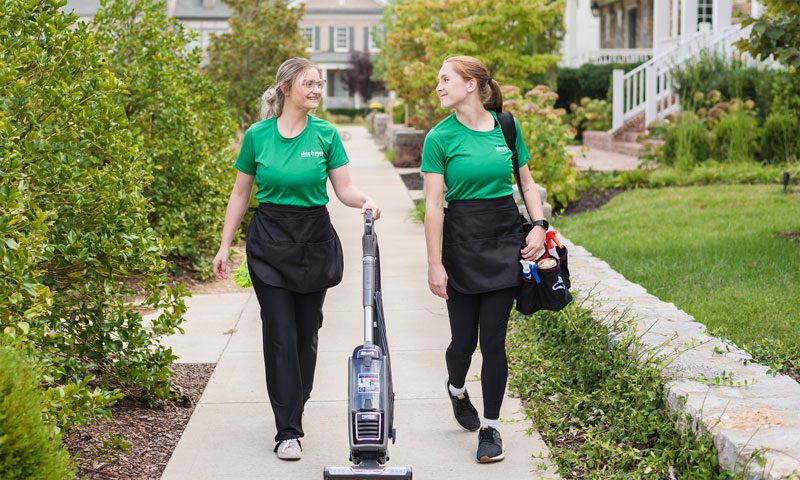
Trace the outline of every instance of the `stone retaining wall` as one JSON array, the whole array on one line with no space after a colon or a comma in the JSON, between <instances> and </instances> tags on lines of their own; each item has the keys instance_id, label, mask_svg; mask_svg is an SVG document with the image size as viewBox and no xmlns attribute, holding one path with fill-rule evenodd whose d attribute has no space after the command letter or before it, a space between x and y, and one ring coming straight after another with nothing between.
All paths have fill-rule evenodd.
<instances>
[{"instance_id":1,"label":"stone retaining wall","mask_svg":"<svg viewBox=\"0 0 800 480\"><path fill-rule=\"evenodd\" d=\"M687 414L693 419L694 427L711 436L717 449L720 465L729 471L746 472L739 478L756 479L800 479L800 385L788 376L767 374L768 367L753 363L748 353L727 342L707 334L705 327L688 314L648 293L644 288L625 279L605 262L594 257L584 248L565 241L570 251L569 263L573 286L583 293L592 291L592 310L598 320L627 311L631 314L636 331L644 345L651 351L677 355L662 374L666 383L666 401L672 409ZM722 386L713 385L716 379L721 379Z\"/></svg>"}]
</instances>

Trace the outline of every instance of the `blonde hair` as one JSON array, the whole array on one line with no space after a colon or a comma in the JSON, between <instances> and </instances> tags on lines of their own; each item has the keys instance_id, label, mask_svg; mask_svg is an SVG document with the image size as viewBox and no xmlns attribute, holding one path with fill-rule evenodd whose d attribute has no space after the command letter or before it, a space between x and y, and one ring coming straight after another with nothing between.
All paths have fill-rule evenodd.
<instances>
[{"instance_id":1,"label":"blonde hair","mask_svg":"<svg viewBox=\"0 0 800 480\"><path fill-rule=\"evenodd\" d=\"M294 57L283 62L278 69L276 76L275 83L264 91L261 98L260 119L264 119L281 116L285 99L285 95L282 87L289 88L297 78L310 69L315 69L321 74L319 68L306 58Z\"/></svg>"},{"instance_id":2,"label":"blonde hair","mask_svg":"<svg viewBox=\"0 0 800 480\"><path fill-rule=\"evenodd\" d=\"M444 63L451 63L454 69L464 80L475 79L478 85L479 98L484 107L488 110L493 110L497 112L502 112L503 100L499 84L493 79L485 65L479 59L469 56L450 56L445 59Z\"/></svg>"}]
</instances>

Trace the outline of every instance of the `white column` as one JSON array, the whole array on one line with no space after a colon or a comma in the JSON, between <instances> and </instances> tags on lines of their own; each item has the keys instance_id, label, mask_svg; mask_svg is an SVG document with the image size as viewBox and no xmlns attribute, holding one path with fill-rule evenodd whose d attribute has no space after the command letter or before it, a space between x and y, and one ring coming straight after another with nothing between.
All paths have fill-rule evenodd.
<instances>
[{"instance_id":1,"label":"white column","mask_svg":"<svg viewBox=\"0 0 800 480\"><path fill-rule=\"evenodd\" d=\"M697 32L697 17L698 9L697 0L682 0L681 5L681 38L682 42Z\"/></svg>"},{"instance_id":2,"label":"white column","mask_svg":"<svg viewBox=\"0 0 800 480\"><path fill-rule=\"evenodd\" d=\"M652 46L655 57L660 53L661 53L664 39L668 38L669 22L669 5L666 0L656 1L653 4L653 42Z\"/></svg>"},{"instance_id":3,"label":"white column","mask_svg":"<svg viewBox=\"0 0 800 480\"><path fill-rule=\"evenodd\" d=\"M763 6L762 6L760 1L758 0L752 0L751 5L751 16L754 18L759 18L763 12Z\"/></svg>"},{"instance_id":4,"label":"white column","mask_svg":"<svg viewBox=\"0 0 800 480\"><path fill-rule=\"evenodd\" d=\"M327 84L323 89L322 95L323 101L323 111L326 111L328 108L328 89ZM328 69L322 66L321 71L321 76L323 80L327 83L328 79Z\"/></svg>"},{"instance_id":5,"label":"white column","mask_svg":"<svg viewBox=\"0 0 800 480\"><path fill-rule=\"evenodd\" d=\"M615 130L623 126L624 122L624 70L620 69L615 69L613 72L612 108L612 129Z\"/></svg>"},{"instance_id":6,"label":"white column","mask_svg":"<svg viewBox=\"0 0 800 480\"><path fill-rule=\"evenodd\" d=\"M645 71L645 128L657 119L657 91L658 67L654 65L649 65Z\"/></svg>"},{"instance_id":7,"label":"white column","mask_svg":"<svg viewBox=\"0 0 800 480\"><path fill-rule=\"evenodd\" d=\"M562 43L562 64L569 66L574 66L571 64L572 58L576 53L575 48L576 43L574 38L577 34L577 23L575 20L574 10L575 11L574 0L566 0L564 18L566 30L566 34Z\"/></svg>"},{"instance_id":8,"label":"white column","mask_svg":"<svg viewBox=\"0 0 800 480\"><path fill-rule=\"evenodd\" d=\"M712 26L713 30L717 31L731 25L732 7L732 0L713 0L712 7Z\"/></svg>"},{"instance_id":9,"label":"white column","mask_svg":"<svg viewBox=\"0 0 800 480\"><path fill-rule=\"evenodd\" d=\"M671 0L672 18L672 27L670 37L678 37L680 32L679 33L680 3L681 0Z\"/></svg>"}]
</instances>

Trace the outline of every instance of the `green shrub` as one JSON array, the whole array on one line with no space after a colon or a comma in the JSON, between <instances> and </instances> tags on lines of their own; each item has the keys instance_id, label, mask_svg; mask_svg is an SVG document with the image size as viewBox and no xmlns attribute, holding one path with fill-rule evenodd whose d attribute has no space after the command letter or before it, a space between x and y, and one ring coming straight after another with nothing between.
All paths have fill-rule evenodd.
<instances>
[{"instance_id":1,"label":"green shrub","mask_svg":"<svg viewBox=\"0 0 800 480\"><path fill-rule=\"evenodd\" d=\"M752 162L758 142L758 123L754 116L744 110L740 109L722 117L713 130L715 146L714 150L715 156L718 160L736 163L741 162Z\"/></svg>"},{"instance_id":2,"label":"green shrub","mask_svg":"<svg viewBox=\"0 0 800 480\"><path fill-rule=\"evenodd\" d=\"M67 429L96 415L107 414L106 406L120 397L114 386L160 398L170 395L170 372L167 368L175 356L160 344L159 337L178 331L183 311L183 287L168 288L162 244L146 218L152 211L142 191L152 182L151 170L118 99L124 87L107 66L88 26L60 11L62 0L5 0L5 14L0 16L0 50L4 67L0 73L0 289L0 336L15 337L37 364L45 391L47 417L53 424ZM142 306L163 312L146 325L137 307ZM134 293L140 294L138 304L128 303Z\"/></svg>"},{"instance_id":3,"label":"green shrub","mask_svg":"<svg viewBox=\"0 0 800 480\"><path fill-rule=\"evenodd\" d=\"M574 130L563 122L564 110L553 108L557 95L548 88L540 85L526 93L523 99L518 90L506 89L504 109L512 112L519 122L523 137L531 157L528 166L536 182L546 188L550 202L555 209L562 209L577 198L577 173L572 164L572 159L566 148L575 135Z\"/></svg>"},{"instance_id":4,"label":"green shrub","mask_svg":"<svg viewBox=\"0 0 800 480\"><path fill-rule=\"evenodd\" d=\"M351 120L355 119L355 117L359 116L363 116L365 112L365 108L329 108L327 111L332 114L337 115L350 117Z\"/></svg>"},{"instance_id":5,"label":"green shrub","mask_svg":"<svg viewBox=\"0 0 800 480\"><path fill-rule=\"evenodd\" d=\"M611 88L613 69L620 69L629 71L635 68L639 64L611 64L603 65L585 64L577 68L562 68L558 71L556 82L558 97L555 106L559 108L568 108L571 104L580 102L582 98L586 97L594 99L608 99Z\"/></svg>"},{"instance_id":6,"label":"green shrub","mask_svg":"<svg viewBox=\"0 0 800 480\"><path fill-rule=\"evenodd\" d=\"M34 371L21 355L8 347L0 345L0 425L0 480L40 480L73 479L74 473L69 465L70 458L68 453L60 447L61 436L51 426L46 425L42 416L43 400Z\"/></svg>"},{"instance_id":7,"label":"green shrub","mask_svg":"<svg viewBox=\"0 0 800 480\"><path fill-rule=\"evenodd\" d=\"M665 478L722 479L729 477L719 469L713 441L679 425L680 416L671 412L664 399L664 383L659 373L667 361L644 349L630 330L626 320L605 315L603 323L594 319L585 304L574 303L560 312L543 312L527 317L515 316L510 325L508 342L509 362L509 388L522 398L525 409L549 446L552 460L565 478L608 479L658 479Z\"/></svg>"},{"instance_id":8,"label":"green shrub","mask_svg":"<svg viewBox=\"0 0 800 480\"><path fill-rule=\"evenodd\" d=\"M711 152L711 139L705 127L693 115L684 115L678 121L666 134L665 143L660 152L664 163L686 169L708 159Z\"/></svg>"},{"instance_id":9,"label":"green shrub","mask_svg":"<svg viewBox=\"0 0 800 480\"><path fill-rule=\"evenodd\" d=\"M569 105L572 113L570 123L576 130L577 138L582 138L583 131L606 131L610 129L612 124L612 117L611 106L606 100L594 99L585 97L580 100L580 105L574 104Z\"/></svg>"},{"instance_id":10,"label":"green shrub","mask_svg":"<svg viewBox=\"0 0 800 480\"><path fill-rule=\"evenodd\" d=\"M164 241L167 254L175 264L194 269L200 277L210 276L211 269L205 267L216 252L219 244L219 224L224 215L228 196L234 176L230 163L235 154L231 148L238 125L225 103L225 85L213 81L200 71L201 53L199 49L189 50L193 35L176 19L168 17L162 1L154 0L136 1L118 0L107 3L96 12L92 22L111 71L126 83L126 89L117 98L127 115L130 125L153 174L153 181L145 186L144 193L153 207L149 215L151 224Z\"/></svg>"},{"instance_id":11,"label":"green shrub","mask_svg":"<svg viewBox=\"0 0 800 480\"><path fill-rule=\"evenodd\" d=\"M392 123L400 125L400 124L404 124L405 120L405 105L403 104L393 106L392 117Z\"/></svg>"},{"instance_id":12,"label":"green shrub","mask_svg":"<svg viewBox=\"0 0 800 480\"><path fill-rule=\"evenodd\" d=\"M800 123L797 116L794 112L786 110L776 110L767 117L763 127L763 132L761 140L761 155L764 160L771 163L779 163L787 161L791 159L797 159L800 154L800 137L797 132L800 132Z\"/></svg>"}]
</instances>

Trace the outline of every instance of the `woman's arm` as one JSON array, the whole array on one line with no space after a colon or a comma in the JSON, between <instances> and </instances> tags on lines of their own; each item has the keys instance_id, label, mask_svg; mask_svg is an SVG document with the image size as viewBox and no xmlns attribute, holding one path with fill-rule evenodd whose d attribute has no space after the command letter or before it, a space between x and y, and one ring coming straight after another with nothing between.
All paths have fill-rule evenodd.
<instances>
[{"instance_id":1,"label":"woman's arm","mask_svg":"<svg viewBox=\"0 0 800 480\"><path fill-rule=\"evenodd\" d=\"M254 181L254 176L238 171L237 176L228 203L226 211L220 247L213 261L213 272L218 279L228 279L227 267L229 250L237 229L240 224L247 209Z\"/></svg>"},{"instance_id":2,"label":"woman's arm","mask_svg":"<svg viewBox=\"0 0 800 480\"><path fill-rule=\"evenodd\" d=\"M544 219L543 207L536 184L532 177L530 170L526 164L519 169L521 183L520 187L520 193L524 198L526 204L532 221ZM545 233L545 229L539 226L535 226L526 237L526 242L527 246L521 250L521 254L524 259L529 260L537 258L541 255L544 248Z\"/></svg>"},{"instance_id":3,"label":"woman's arm","mask_svg":"<svg viewBox=\"0 0 800 480\"><path fill-rule=\"evenodd\" d=\"M327 171L337 198L345 205L356 208L360 208L362 214L370 208L373 212L373 216L375 220L379 219L381 214L380 209L372 199L355 186L352 181L346 164L337 168Z\"/></svg>"},{"instance_id":4,"label":"woman's arm","mask_svg":"<svg viewBox=\"0 0 800 480\"><path fill-rule=\"evenodd\" d=\"M441 261L440 245L442 236L444 215L443 209L444 183L443 174L424 172L425 217L424 226L426 243L428 267L428 280L430 290L436 295L445 299L449 298L446 291L448 277Z\"/></svg>"}]
</instances>

